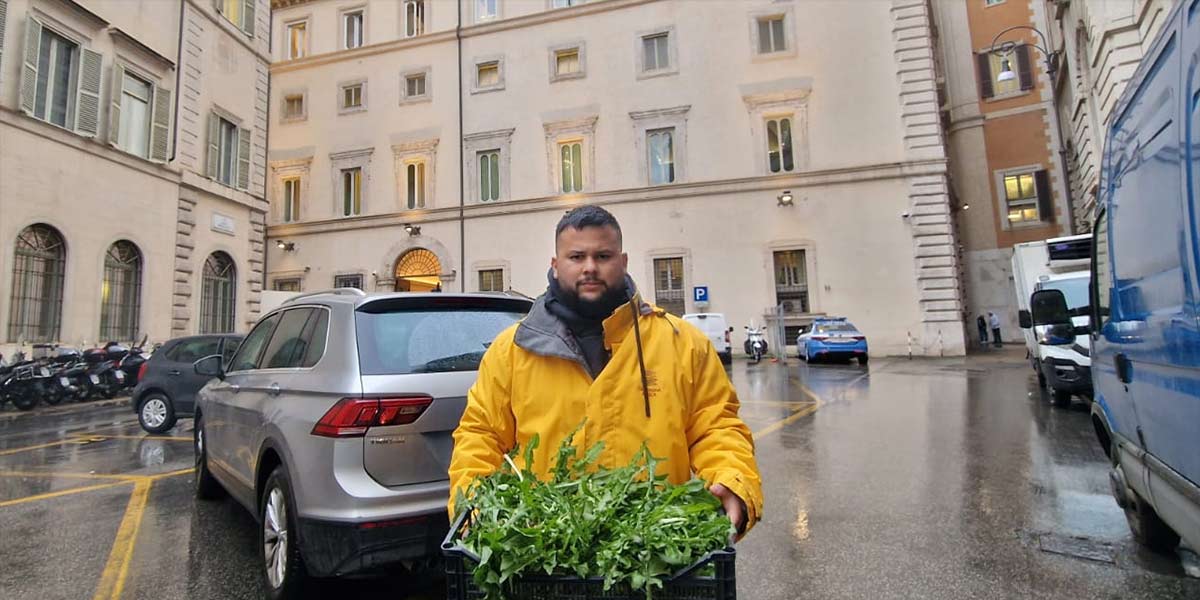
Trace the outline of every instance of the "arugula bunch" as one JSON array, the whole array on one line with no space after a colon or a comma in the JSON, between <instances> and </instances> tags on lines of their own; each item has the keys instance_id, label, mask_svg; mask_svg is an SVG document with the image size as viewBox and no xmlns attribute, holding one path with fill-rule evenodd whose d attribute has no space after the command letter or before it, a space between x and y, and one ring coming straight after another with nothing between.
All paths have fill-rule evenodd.
<instances>
[{"instance_id":1,"label":"arugula bunch","mask_svg":"<svg viewBox=\"0 0 1200 600\"><path fill-rule=\"evenodd\" d=\"M481 559L473 574L477 586L486 593L489 600L504 598L514 578L534 574L603 578L605 591L616 585L627 585L633 590L644 590L648 599L655 588L662 589L664 579L711 551L723 548L736 530L702 480L694 479L682 485L673 485L655 472L660 459L653 457L644 443L629 465L613 469L598 468L594 464L604 448L601 441L580 456L571 442L582 424L560 446L549 481L541 481L532 473L533 453L540 439L535 435L523 452L525 469L518 469L512 458L522 452L518 447L506 456L500 470L475 482L468 500L459 492L455 505L473 510L462 545Z\"/></svg>"}]
</instances>

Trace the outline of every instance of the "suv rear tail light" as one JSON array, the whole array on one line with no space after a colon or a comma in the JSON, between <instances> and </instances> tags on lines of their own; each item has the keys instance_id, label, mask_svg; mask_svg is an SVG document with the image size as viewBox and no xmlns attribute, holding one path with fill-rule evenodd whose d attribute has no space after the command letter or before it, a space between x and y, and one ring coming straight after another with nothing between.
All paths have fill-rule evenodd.
<instances>
[{"instance_id":1,"label":"suv rear tail light","mask_svg":"<svg viewBox=\"0 0 1200 600\"><path fill-rule=\"evenodd\" d=\"M863 341L866 339L865 336L853 336L853 338L857 341Z\"/></svg>"},{"instance_id":2,"label":"suv rear tail light","mask_svg":"<svg viewBox=\"0 0 1200 600\"><path fill-rule=\"evenodd\" d=\"M318 436L339 438L363 436L370 427L376 427L411 424L425 411L432 402L432 398L427 396L410 396L387 398L343 398L330 408L314 427L311 433Z\"/></svg>"},{"instance_id":3,"label":"suv rear tail light","mask_svg":"<svg viewBox=\"0 0 1200 600\"><path fill-rule=\"evenodd\" d=\"M811 339L815 341L824 341L828 339L827 336L812 336Z\"/></svg>"},{"instance_id":4,"label":"suv rear tail light","mask_svg":"<svg viewBox=\"0 0 1200 600\"><path fill-rule=\"evenodd\" d=\"M145 361L140 366L136 378L138 383L142 382L147 371L149 365L149 361Z\"/></svg>"}]
</instances>

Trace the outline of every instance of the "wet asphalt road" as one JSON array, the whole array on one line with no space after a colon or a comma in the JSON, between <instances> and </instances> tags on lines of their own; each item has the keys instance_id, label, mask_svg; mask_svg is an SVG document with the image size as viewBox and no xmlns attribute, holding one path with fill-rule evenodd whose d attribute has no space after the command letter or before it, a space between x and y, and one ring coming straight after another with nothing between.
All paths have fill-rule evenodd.
<instances>
[{"instance_id":1,"label":"wet asphalt road","mask_svg":"<svg viewBox=\"0 0 1200 600\"><path fill-rule=\"evenodd\" d=\"M1158 556L1135 547L1106 483L1106 460L1094 438L1083 403L1066 410L1050 406L1016 349L967 359L917 360L875 359L870 366L746 363L738 360L730 372L743 401L742 416L756 433L758 459L765 483L766 517L738 547L739 597L748 600L825 598L1200 598L1200 560L1183 550L1178 556ZM191 497L191 421L184 421L165 436L144 435L126 405L111 403L18 414L6 406L0 416L0 599L156 598L259 599L254 519L234 501L198 502ZM324 582L314 588L316 597L417 599L445 597L437 581L427 575L398 574L384 579Z\"/></svg>"}]
</instances>

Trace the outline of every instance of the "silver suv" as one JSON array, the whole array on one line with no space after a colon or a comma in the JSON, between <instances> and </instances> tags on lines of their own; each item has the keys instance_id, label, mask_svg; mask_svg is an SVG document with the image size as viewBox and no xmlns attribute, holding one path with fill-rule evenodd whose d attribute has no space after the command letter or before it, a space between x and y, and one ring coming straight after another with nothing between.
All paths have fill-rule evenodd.
<instances>
[{"instance_id":1,"label":"silver suv","mask_svg":"<svg viewBox=\"0 0 1200 600\"><path fill-rule=\"evenodd\" d=\"M217 377L199 392L195 416L196 496L211 499L226 491L259 518L264 588L269 598L294 598L308 576L339 576L435 554L447 530L448 468L456 429L483 354L497 334L523 317L532 305L528 299L486 294L409 294L368 295L351 288L300 295L261 318L226 365L218 355L196 361L196 373Z\"/></svg>"}]
</instances>

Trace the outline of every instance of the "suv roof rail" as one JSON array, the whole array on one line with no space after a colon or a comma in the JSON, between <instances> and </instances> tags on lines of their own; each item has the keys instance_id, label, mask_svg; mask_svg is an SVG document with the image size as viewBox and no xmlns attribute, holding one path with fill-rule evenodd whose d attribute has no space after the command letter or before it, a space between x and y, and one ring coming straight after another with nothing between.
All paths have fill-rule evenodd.
<instances>
[{"instance_id":1,"label":"suv roof rail","mask_svg":"<svg viewBox=\"0 0 1200 600\"><path fill-rule=\"evenodd\" d=\"M331 294L345 296L365 297L366 293L360 289L349 287L342 288L334 288L323 290L299 294L288 299L281 304L286 305L291 304L303 299L321 295Z\"/></svg>"}]
</instances>

